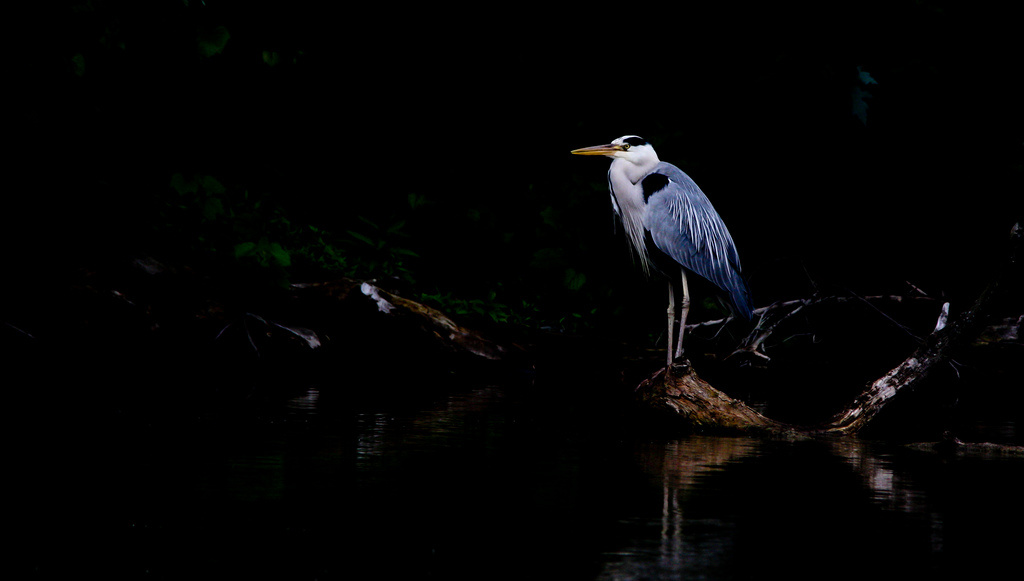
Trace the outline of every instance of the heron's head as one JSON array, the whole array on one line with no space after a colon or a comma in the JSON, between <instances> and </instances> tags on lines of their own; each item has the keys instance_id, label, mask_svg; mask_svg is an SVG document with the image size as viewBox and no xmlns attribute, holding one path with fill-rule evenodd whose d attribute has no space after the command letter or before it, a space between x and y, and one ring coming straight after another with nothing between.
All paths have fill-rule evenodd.
<instances>
[{"instance_id":1,"label":"heron's head","mask_svg":"<svg viewBox=\"0 0 1024 581\"><path fill-rule=\"evenodd\" d=\"M628 161L638 165L656 164L659 160L652 146L643 138L633 135L627 135L616 139L608 144L582 148L571 151L572 154L581 155L600 155Z\"/></svg>"}]
</instances>

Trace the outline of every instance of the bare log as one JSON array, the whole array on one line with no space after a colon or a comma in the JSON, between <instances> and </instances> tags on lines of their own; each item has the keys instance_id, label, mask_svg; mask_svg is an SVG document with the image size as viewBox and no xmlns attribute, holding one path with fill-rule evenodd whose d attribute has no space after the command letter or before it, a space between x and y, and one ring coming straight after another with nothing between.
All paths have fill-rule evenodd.
<instances>
[{"instance_id":1,"label":"bare log","mask_svg":"<svg viewBox=\"0 0 1024 581\"><path fill-rule=\"evenodd\" d=\"M945 317L940 318L941 325L937 325L935 330L924 344L897 366L881 377L872 382L862 394L821 428L823 432L849 434L856 433L866 425L899 391L914 387L924 381L932 370L949 359L954 347L978 335L983 329L988 309L994 298L1002 289L1004 278L1016 266L1016 251L1020 244L1023 229L1017 223L1011 231L1010 240L1011 244L1006 266L983 291L974 304L951 323L946 323Z\"/></svg>"},{"instance_id":2,"label":"bare log","mask_svg":"<svg viewBox=\"0 0 1024 581\"><path fill-rule=\"evenodd\" d=\"M678 369L662 370L640 384L637 389L640 399L652 409L671 412L682 420L682 424L695 428L747 432L754 431L847 434L855 434L871 421L898 392L921 384L935 368L948 360L954 347L980 333L990 305L1004 285L1004 279L1019 266L1015 260L1022 235L1022 228L1018 223L1011 231L1007 263L971 306L954 320L941 325L906 359L887 373L869 384L864 391L840 412L822 425L813 427L794 426L770 420L743 403L729 397L698 377L687 362ZM781 308L765 314L773 316L759 325L739 350L755 354L758 347L780 322L821 299L806 299L786 304Z\"/></svg>"},{"instance_id":3,"label":"bare log","mask_svg":"<svg viewBox=\"0 0 1024 581\"><path fill-rule=\"evenodd\" d=\"M969 442L963 442L956 438L948 437L940 441L917 443L906 445L911 449L924 452L946 454L962 457L1024 457L1024 446L1007 445L988 442L975 443Z\"/></svg>"},{"instance_id":4,"label":"bare log","mask_svg":"<svg viewBox=\"0 0 1024 581\"><path fill-rule=\"evenodd\" d=\"M362 292L369 296L374 296L380 305L382 301L389 303L399 310L400 314L412 318L444 344L455 350L463 351L490 360L500 360L507 354L507 349L476 331L459 325L439 310L385 291L364 282L361 286Z\"/></svg>"},{"instance_id":5,"label":"bare log","mask_svg":"<svg viewBox=\"0 0 1024 581\"><path fill-rule=\"evenodd\" d=\"M295 284L293 288L309 291L315 290L325 295L341 301L364 300L367 304L374 303L381 314L401 320L411 328L416 328L430 336L439 344L450 351L465 353L488 360L500 360L509 355L512 348L502 345L473 329L460 325L440 310L406 298L386 290L369 281L359 281L351 279L340 279L328 282Z\"/></svg>"},{"instance_id":6,"label":"bare log","mask_svg":"<svg viewBox=\"0 0 1024 581\"><path fill-rule=\"evenodd\" d=\"M794 427L769 419L746 404L721 392L699 377L690 364L684 361L669 368L660 370L640 384L637 389L640 398L650 409L670 414L683 419L690 428L699 429L737 431L788 432L795 431Z\"/></svg>"}]
</instances>

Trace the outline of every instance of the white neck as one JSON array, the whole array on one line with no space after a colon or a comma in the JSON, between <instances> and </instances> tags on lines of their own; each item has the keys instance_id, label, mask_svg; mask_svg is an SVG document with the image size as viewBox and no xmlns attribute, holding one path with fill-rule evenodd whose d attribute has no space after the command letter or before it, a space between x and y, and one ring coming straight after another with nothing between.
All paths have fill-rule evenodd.
<instances>
[{"instance_id":1,"label":"white neck","mask_svg":"<svg viewBox=\"0 0 1024 581\"><path fill-rule=\"evenodd\" d=\"M642 178L650 173L660 161L654 149L646 146L641 152L635 149L630 151L628 156L620 154L613 156L611 163L610 172L619 174L633 184L637 184Z\"/></svg>"},{"instance_id":2,"label":"white neck","mask_svg":"<svg viewBox=\"0 0 1024 581\"><path fill-rule=\"evenodd\" d=\"M628 159L620 157L613 158L608 175L609 183L619 209L621 219L632 246L639 258L644 271L648 274L650 267L645 244L644 221L646 206L643 197L642 187L639 182L655 168L659 161L652 149L650 154L639 158Z\"/></svg>"}]
</instances>

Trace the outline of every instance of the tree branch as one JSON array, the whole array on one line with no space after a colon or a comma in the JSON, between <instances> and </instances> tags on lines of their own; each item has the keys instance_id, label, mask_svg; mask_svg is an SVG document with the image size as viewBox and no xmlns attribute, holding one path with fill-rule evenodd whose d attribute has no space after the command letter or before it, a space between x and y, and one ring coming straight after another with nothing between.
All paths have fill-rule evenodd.
<instances>
[{"instance_id":1,"label":"tree branch","mask_svg":"<svg viewBox=\"0 0 1024 581\"><path fill-rule=\"evenodd\" d=\"M809 428L791 425L769 419L737 400L730 398L699 378L688 364L675 366L666 373L663 369L637 387L640 399L652 409L671 412L692 428L718 430L855 434L871 421L884 406L901 391L921 384L935 368L949 359L954 347L980 333L994 298L1004 290L1006 279L1018 268L1017 255L1022 236L1022 227L1017 223L1011 230L1006 262L971 307L951 322L937 328L910 356L883 376L871 382L860 395L823 425ZM758 349L782 322L804 309L827 302L851 300L843 297L813 297L773 305L757 312L761 317L754 330L734 353L746 353L761 359L768 359Z\"/></svg>"},{"instance_id":2,"label":"tree branch","mask_svg":"<svg viewBox=\"0 0 1024 581\"><path fill-rule=\"evenodd\" d=\"M976 336L982 331L989 307L1004 285L1004 281L1018 265L1016 257L1022 236L1022 227L1016 223L1011 230L1009 251L1005 265L972 305L951 323L937 328L923 345L897 366L867 386L864 392L842 411L834 416L823 428L824 432L852 434L863 428L899 391L916 386L925 380L933 369L950 358L953 348L962 342Z\"/></svg>"}]
</instances>

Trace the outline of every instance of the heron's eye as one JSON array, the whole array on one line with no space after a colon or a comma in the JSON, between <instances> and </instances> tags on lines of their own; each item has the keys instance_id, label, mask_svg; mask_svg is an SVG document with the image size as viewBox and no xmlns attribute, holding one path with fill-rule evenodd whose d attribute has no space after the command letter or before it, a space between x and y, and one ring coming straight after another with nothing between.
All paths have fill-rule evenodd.
<instances>
[{"instance_id":1,"label":"heron's eye","mask_svg":"<svg viewBox=\"0 0 1024 581\"><path fill-rule=\"evenodd\" d=\"M628 150L631 147L630 144L626 143L622 145L622 149L624 150Z\"/></svg>"}]
</instances>

